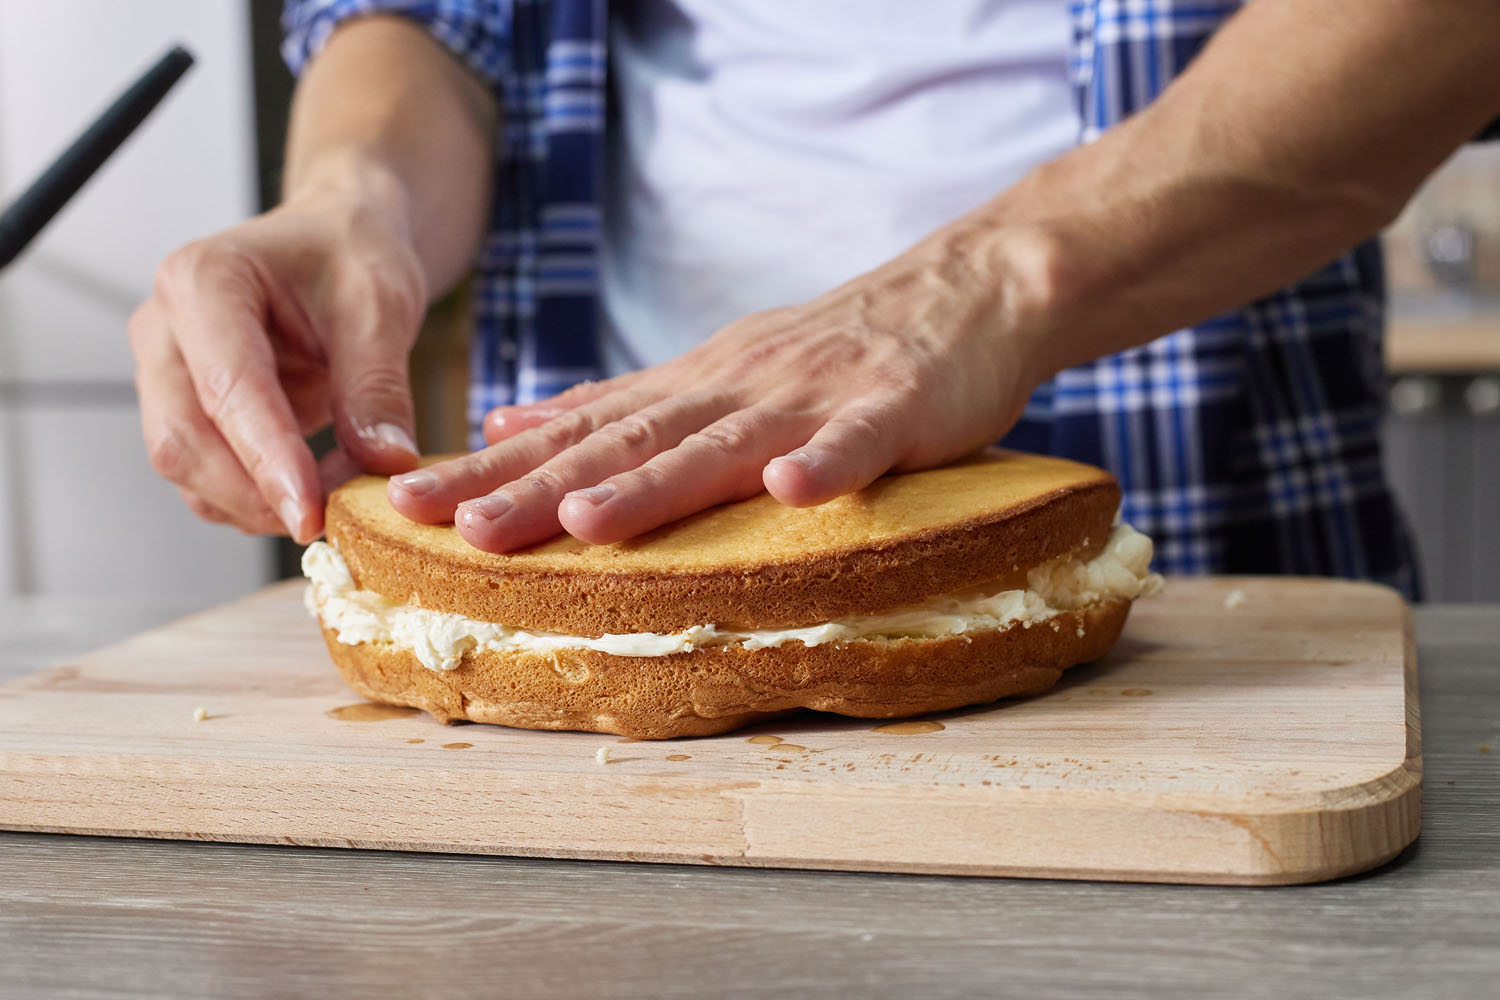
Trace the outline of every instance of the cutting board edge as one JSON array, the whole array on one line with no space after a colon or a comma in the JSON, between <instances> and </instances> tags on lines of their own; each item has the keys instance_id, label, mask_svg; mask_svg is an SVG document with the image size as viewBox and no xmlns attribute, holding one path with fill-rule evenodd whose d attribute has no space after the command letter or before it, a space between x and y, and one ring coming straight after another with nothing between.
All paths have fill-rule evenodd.
<instances>
[{"instance_id":1,"label":"cutting board edge","mask_svg":"<svg viewBox=\"0 0 1500 1000\"><path fill-rule=\"evenodd\" d=\"M1382 867L1399 857L1417 838L1341 864L1310 870L1246 872L1083 867L887 862L827 858L819 859L703 853L696 854L635 851L562 851L515 847L500 851L481 846L439 842L377 841L337 838L194 834L147 830L0 824L0 831L65 836L274 846L335 850L386 851L611 863L640 863L775 870L794 870L952 877L1006 878L1160 884L1242 886L1277 886L1310 885L1361 874Z\"/></svg>"},{"instance_id":2,"label":"cutting board edge","mask_svg":"<svg viewBox=\"0 0 1500 1000\"><path fill-rule=\"evenodd\" d=\"M395 837L371 829L337 837L319 834L349 822L338 815L358 803L359 788L334 802L278 810L279 830L245 833L240 819L218 816L212 789L158 770L153 781L110 780L111 766L101 758L59 771L62 757L33 758L32 780L68 774L125 825L102 825L61 788L49 804L24 795L0 798L0 828L36 832L520 856L947 874L1228 884L1284 884L1323 881L1378 866L1412 843L1420 831L1421 759L1410 760L1331 806L1325 794L1255 800L1261 809L1234 808L1236 797L1157 793L952 787L828 786L797 778L736 782L677 783L673 795L711 803L685 813L710 817L668 850L663 840L645 841L625 827L609 833L610 813L579 814L577 801L598 801L598 775L572 774L573 782L553 785L554 801L532 800L532 813L490 825L470 842L452 837ZM649 809L659 794L661 775L619 775L604 784L616 806ZM1178 854L1196 852L1199 864L1186 870L1151 863L1153 847L1112 842L1122 822L1135 837L1179 838ZM552 850L542 846L559 832L535 821L536 814L559 824L561 832L585 830L639 845L634 850L596 850L581 842ZM1009 850L1044 842L1048 853L1072 857L1070 864L996 862ZM386 790L446 792L424 783L420 769L406 769ZM161 821L162 801L180 799L173 816L190 816L197 830ZM11 757L0 775L24 786L28 777ZM275 766L266 770L260 792L275 797ZM255 775L238 768L241 793L256 787ZM913 854L912 843L923 844L924 860L891 860ZM1091 863L1079 862L1102 843L1104 852ZM1110 853L1127 861L1102 863ZM665 849L645 850L650 841Z\"/></svg>"}]
</instances>

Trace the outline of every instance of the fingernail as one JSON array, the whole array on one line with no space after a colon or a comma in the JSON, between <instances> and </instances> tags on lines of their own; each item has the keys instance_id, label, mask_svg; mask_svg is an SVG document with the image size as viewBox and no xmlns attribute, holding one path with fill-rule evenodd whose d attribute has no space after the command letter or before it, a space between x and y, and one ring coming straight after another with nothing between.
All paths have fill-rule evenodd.
<instances>
[{"instance_id":1,"label":"fingernail","mask_svg":"<svg viewBox=\"0 0 1500 1000\"><path fill-rule=\"evenodd\" d=\"M278 509L282 520L290 536L296 537L303 518L302 506L294 497L288 496L281 501Z\"/></svg>"},{"instance_id":2,"label":"fingernail","mask_svg":"<svg viewBox=\"0 0 1500 1000\"><path fill-rule=\"evenodd\" d=\"M466 501L459 506L460 515L467 523L477 519L492 521L498 519L512 508L513 502L508 496L493 494Z\"/></svg>"},{"instance_id":3,"label":"fingernail","mask_svg":"<svg viewBox=\"0 0 1500 1000\"><path fill-rule=\"evenodd\" d=\"M358 432L360 436L368 441L376 442L382 446L406 451L414 455L418 453L417 445L410 434L402 427L393 423L382 422L370 427L363 427Z\"/></svg>"},{"instance_id":4,"label":"fingernail","mask_svg":"<svg viewBox=\"0 0 1500 1000\"><path fill-rule=\"evenodd\" d=\"M565 499L581 499L595 506L600 506L616 494L616 488L610 484L602 484L574 491L566 494Z\"/></svg>"},{"instance_id":5,"label":"fingernail","mask_svg":"<svg viewBox=\"0 0 1500 1000\"><path fill-rule=\"evenodd\" d=\"M807 470L813 469L816 463L812 455L801 448L781 457L781 460L788 461L798 465Z\"/></svg>"},{"instance_id":6,"label":"fingernail","mask_svg":"<svg viewBox=\"0 0 1500 1000\"><path fill-rule=\"evenodd\" d=\"M426 470L417 470L412 472L393 477L393 482L402 489L415 496L425 495L438 486L439 481L436 475Z\"/></svg>"}]
</instances>

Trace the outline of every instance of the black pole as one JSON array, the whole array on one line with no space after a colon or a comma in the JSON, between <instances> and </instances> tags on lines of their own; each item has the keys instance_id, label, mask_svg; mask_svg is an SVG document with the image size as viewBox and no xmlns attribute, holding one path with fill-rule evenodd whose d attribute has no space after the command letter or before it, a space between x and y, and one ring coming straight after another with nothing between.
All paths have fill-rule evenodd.
<instances>
[{"instance_id":1,"label":"black pole","mask_svg":"<svg viewBox=\"0 0 1500 1000\"><path fill-rule=\"evenodd\" d=\"M9 264L51 220L116 150L139 126L193 63L193 57L183 46L173 47L101 114L37 179L0 217L0 269Z\"/></svg>"}]
</instances>

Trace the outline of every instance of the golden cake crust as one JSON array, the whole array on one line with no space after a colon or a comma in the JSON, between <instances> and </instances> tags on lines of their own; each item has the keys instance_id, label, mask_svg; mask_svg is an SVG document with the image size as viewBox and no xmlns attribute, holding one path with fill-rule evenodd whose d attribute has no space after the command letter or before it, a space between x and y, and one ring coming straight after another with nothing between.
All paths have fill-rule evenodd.
<instances>
[{"instance_id":1,"label":"golden cake crust","mask_svg":"<svg viewBox=\"0 0 1500 1000\"><path fill-rule=\"evenodd\" d=\"M403 518L388 504L384 477L358 477L332 493L327 510L327 536L345 559L356 585L395 601L528 630L596 637L607 633L672 632L710 623L727 628L752 629L802 626L919 603L936 594L1003 581L1021 582L1027 569L1056 557L1091 554L1105 543L1119 499L1118 485L1105 471L1072 461L994 449L945 468L885 477L858 493L812 508L788 508L766 495L716 508L625 543L595 547L565 535L517 553L494 555L469 546L451 525L421 525Z\"/></svg>"},{"instance_id":2,"label":"golden cake crust","mask_svg":"<svg viewBox=\"0 0 1500 1000\"><path fill-rule=\"evenodd\" d=\"M1129 612L1129 600L1115 598L1030 625L942 638L830 643L809 647L797 642L752 651L738 646L708 648L653 658L622 657L586 649L563 649L554 653L468 652L453 671L434 671L423 666L413 653L387 643L343 644L325 627L324 638L345 683L367 699L419 708L446 722L467 720L525 728L592 731L642 739L709 735L729 731L800 707L871 719L908 716L985 703L1009 696L1038 694L1054 685L1067 667L1103 657L1117 639Z\"/></svg>"}]
</instances>

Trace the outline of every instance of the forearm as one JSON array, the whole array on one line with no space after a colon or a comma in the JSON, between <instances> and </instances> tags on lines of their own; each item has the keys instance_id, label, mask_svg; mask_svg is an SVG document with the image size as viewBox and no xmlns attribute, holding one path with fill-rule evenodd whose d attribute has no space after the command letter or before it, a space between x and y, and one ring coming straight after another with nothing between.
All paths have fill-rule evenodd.
<instances>
[{"instance_id":1,"label":"forearm","mask_svg":"<svg viewBox=\"0 0 1500 1000\"><path fill-rule=\"evenodd\" d=\"M289 131L283 198L286 202L334 193L380 215L410 239L425 273L429 295L437 298L469 271L487 218L496 107L486 88L419 27L396 17L363 17L339 28L299 81Z\"/></svg>"},{"instance_id":2,"label":"forearm","mask_svg":"<svg viewBox=\"0 0 1500 1000\"><path fill-rule=\"evenodd\" d=\"M1500 111L1500 90L1494 68L1500 58L1500 6L1486 0L1256 0L1228 24L1190 67L1156 102L1103 137L1034 172L1025 181L934 238L974 258L983 275L993 277L1013 326L1032 338L1042 374L1139 344L1274 290L1310 272L1389 222L1432 168Z\"/></svg>"}]
</instances>

